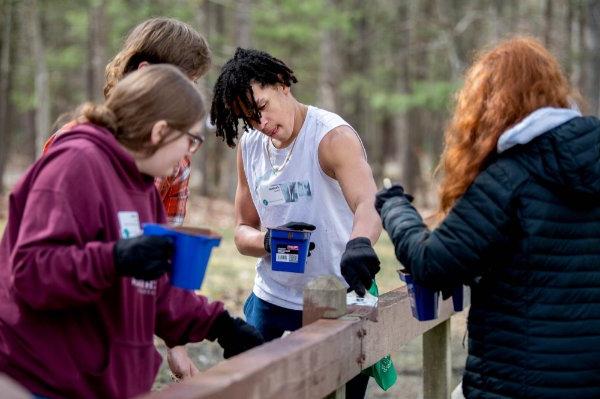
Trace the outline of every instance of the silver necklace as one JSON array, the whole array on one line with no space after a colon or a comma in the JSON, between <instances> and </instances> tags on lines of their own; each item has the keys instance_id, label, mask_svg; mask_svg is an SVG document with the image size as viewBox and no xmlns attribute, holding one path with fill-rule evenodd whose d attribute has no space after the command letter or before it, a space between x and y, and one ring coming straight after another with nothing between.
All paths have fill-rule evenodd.
<instances>
[{"instance_id":1,"label":"silver necklace","mask_svg":"<svg viewBox=\"0 0 600 399\"><path fill-rule=\"evenodd\" d=\"M271 155L269 149L269 144L271 141L270 137L265 141L265 145L264 146L268 161L274 173L279 173L288 163L290 159L295 146L295 144L299 135L300 134L297 134L293 141L289 150L282 164L279 166L274 165L272 160L271 159Z\"/></svg>"}]
</instances>

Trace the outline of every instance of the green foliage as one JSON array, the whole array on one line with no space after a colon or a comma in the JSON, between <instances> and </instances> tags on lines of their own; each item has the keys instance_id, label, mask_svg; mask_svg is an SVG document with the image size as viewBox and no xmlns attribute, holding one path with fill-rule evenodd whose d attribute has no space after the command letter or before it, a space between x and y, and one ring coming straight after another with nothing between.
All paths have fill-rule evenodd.
<instances>
[{"instance_id":1,"label":"green foliage","mask_svg":"<svg viewBox=\"0 0 600 399\"><path fill-rule=\"evenodd\" d=\"M321 105L323 71L335 70L335 77L327 76L335 93L333 97L337 112L362 132L375 172L392 158L397 136L402 133L394 126L397 116L417 107L424 112L424 126L412 126L412 130L440 132L452 93L459 85L458 77L476 49L510 33L528 33L542 36L549 21L544 16L544 2L529 0L510 3L431 0L414 1L406 0L249 0L250 46L266 51L283 60L295 71L300 83L292 89L301 102ZM50 83L51 119L79 104L86 96L90 25L89 17L94 7L104 7L104 29L106 45L102 50L106 64L119 49L129 31L145 19L157 16L169 16L188 22L206 36L213 51L214 66L200 85L210 89L222 64L234 54L239 21L237 13L242 2L232 0L37 0ZM15 115L13 131L23 130L27 125L25 112L35 109L34 84L36 67L32 55L30 2L18 0L0 0L0 14L4 13L9 3L15 8L14 30L15 63L10 100L19 115ZM586 8L581 1L572 0L554 8L551 33L552 50L567 61L568 70L582 83L590 81L592 74L580 74L582 70L588 71L590 56L585 43L579 43L578 35ZM411 143L422 152L439 147L436 140L424 136ZM323 54L322 41L330 37L336 54Z\"/></svg>"},{"instance_id":2,"label":"green foliage","mask_svg":"<svg viewBox=\"0 0 600 399\"><path fill-rule=\"evenodd\" d=\"M413 108L422 108L434 111L440 111L447 110L451 96L456 91L459 86L459 82L437 81L422 81L413 83L413 92L408 94L402 93L377 92L370 97L371 105L374 109L385 111L390 113L403 112L407 111Z\"/></svg>"},{"instance_id":3,"label":"green foliage","mask_svg":"<svg viewBox=\"0 0 600 399\"><path fill-rule=\"evenodd\" d=\"M270 53L288 63L296 73L300 83L295 90L296 95L304 102L313 103L318 102L319 82L319 73L321 60L320 45L325 31L337 32L342 35L348 35L352 30L353 16L355 12L333 7L328 0L285 1L271 0L257 0L253 6L251 15L252 19L254 46Z\"/></svg>"},{"instance_id":4,"label":"green foliage","mask_svg":"<svg viewBox=\"0 0 600 399\"><path fill-rule=\"evenodd\" d=\"M258 1L252 12L252 19L255 24L254 31L255 37L258 42L263 40L268 41L276 41L280 43L287 43L292 46L297 46L303 43L311 43L317 40L320 32L322 22L320 17L326 14L323 0L309 0L297 2L283 2L275 0L264 0Z\"/></svg>"},{"instance_id":5,"label":"green foliage","mask_svg":"<svg viewBox=\"0 0 600 399\"><path fill-rule=\"evenodd\" d=\"M78 69L85 61L85 55L80 46L65 46L65 47L52 51L47 54L47 61L49 70L60 70L65 78L64 73L66 71L73 71Z\"/></svg>"}]
</instances>

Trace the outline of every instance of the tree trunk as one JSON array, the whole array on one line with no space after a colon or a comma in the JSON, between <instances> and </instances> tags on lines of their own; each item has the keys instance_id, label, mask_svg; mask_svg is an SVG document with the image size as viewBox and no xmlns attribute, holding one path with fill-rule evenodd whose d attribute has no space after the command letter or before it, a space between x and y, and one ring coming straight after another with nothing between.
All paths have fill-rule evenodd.
<instances>
[{"instance_id":1,"label":"tree trunk","mask_svg":"<svg viewBox=\"0 0 600 399\"><path fill-rule=\"evenodd\" d=\"M424 128L423 119L426 111L419 106L411 106L406 112L403 119L402 137L399 141L400 166L402 179L402 183L409 192L416 194L420 188L422 180L419 153L422 143L422 136ZM428 68L428 56L426 48L427 37L418 36L418 30L416 26L412 25L405 36L405 48L410 49L414 43L421 43L423 49L419 51L418 57L413 57L407 51L402 60L403 72L402 80L400 84L404 93L413 94L413 82L418 81L425 81ZM430 20L432 9L430 2L408 5L408 12L414 25L414 20ZM426 197L422 196L421 200Z\"/></svg>"},{"instance_id":2,"label":"tree trunk","mask_svg":"<svg viewBox=\"0 0 600 399\"><path fill-rule=\"evenodd\" d=\"M35 152L36 158L40 156L43 144L50 132L50 106L49 89L48 72L46 60L45 47L43 39L42 26L42 15L39 11L39 5L37 0L28 0L27 3L32 49L32 56L35 66L35 82L34 86L35 98Z\"/></svg>"},{"instance_id":3,"label":"tree trunk","mask_svg":"<svg viewBox=\"0 0 600 399\"><path fill-rule=\"evenodd\" d=\"M564 64L566 73L569 78L573 70L573 32L574 10L573 0L568 0L566 5L567 9L565 15L565 40L564 47L565 60Z\"/></svg>"},{"instance_id":4,"label":"tree trunk","mask_svg":"<svg viewBox=\"0 0 600 399\"><path fill-rule=\"evenodd\" d=\"M200 178L194 180L200 183L199 192L205 196L223 196L233 189L226 186L234 184L230 181L224 182L223 175L227 176L235 164L235 151L228 149L225 143L215 139L215 129L207 121L204 130L207 139L205 144L196 156L192 164L195 171L199 173ZM210 1L203 1L196 19L208 42L212 44L213 62L222 58L223 49L225 22L223 4ZM205 94L210 93L204 77L199 84L199 90ZM233 159L227 158L229 152L234 152ZM221 65L216 64L216 69L220 70ZM235 172L229 179L235 179ZM211 104L207 103L207 112ZM210 97L205 95L206 100Z\"/></svg>"},{"instance_id":5,"label":"tree trunk","mask_svg":"<svg viewBox=\"0 0 600 399\"><path fill-rule=\"evenodd\" d=\"M503 0L493 0L490 4L489 12L490 14L490 19L492 38L493 41L499 41L503 34L502 20L501 22L502 16Z\"/></svg>"},{"instance_id":6,"label":"tree trunk","mask_svg":"<svg viewBox=\"0 0 600 399\"><path fill-rule=\"evenodd\" d=\"M342 112L338 108L337 94L339 87L339 83L341 62L338 50L338 33L335 28L327 26L323 28L321 32L320 53L319 90L319 106L327 110L334 112ZM336 2L332 0L326 0L328 10L336 8Z\"/></svg>"},{"instance_id":7,"label":"tree trunk","mask_svg":"<svg viewBox=\"0 0 600 399\"><path fill-rule=\"evenodd\" d=\"M103 100L102 90L104 83L104 67L106 59L107 34L105 13L106 5L106 0L101 0L88 10L88 52L86 74L86 89L87 99L91 101L98 102Z\"/></svg>"},{"instance_id":8,"label":"tree trunk","mask_svg":"<svg viewBox=\"0 0 600 399\"><path fill-rule=\"evenodd\" d=\"M234 200L237 184L237 174L231 172L235 170L236 160L236 150L229 148L223 143L217 143L216 156L214 160L216 183L216 193L221 197L225 197L230 200ZM234 32L235 45L239 47L246 48L251 47L251 16L250 12L252 0L240 0L236 2L234 14L236 24ZM223 22L226 18L226 7L219 6L217 17ZM224 23L221 23L219 27L221 35L225 35Z\"/></svg>"},{"instance_id":9,"label":"tree trunk","mask_svg":"<svg viewBox=\"0 0 600 399\"><path fill-rule=\"evenodd\" d=\"M386 160L391 158L395 155L394 144L395 146L394 134L395 130L394 121L393 115L388 112L386 112L382 118L380 125L381 136L381 140L380 144L381 148L380 151L382 155L382 166ZM388 177L383 175L383 168L381 177L379 178Z\"/></svg>"},{"instance_id":10,"label":"tree trunk","mask_svg":"<svg viewBox=\"0 0 600 399\"><path fill-rule=\"evenodd\" d=\"M251 0L239 0L236 2L235 15L235 19L236 23L235 30L235 37L236 45L243 48L247 48L251 46Z\"/></svg>"},{"instance_id":11,"label":"tree trunk","mask_svg":"<svg viewBox=\"0 0 600 399\"><path fill-rule=\"evenodd\" d=\"M397 155L400 172L400 182L408 192L414 193L415 183L413 178L416 172L413 169L414 163L412 157L410 134L411 126L409 120L409 116L410 110L403 113L397 113L394 122L394 129L397 135ZM403 3L402 7L398 7L398 15L405 15L404 20L411 25L405 30L403 35L397 35L398 43L398 53L399 58L395 63L400 66L401 72L397 77L396 91L408 95L412 93L410 60L411 56L409 50L411 45L413 30L412 21L411 4Z\"/></svg>"},{"instance_id":12,"label":"tree trunk","mask_svg":"<svg viewBox=\"0 0 600 399\"><path fill-rule=\"evenodd\" d=\"M228 148L225 143L218 140L208 140L206 147L202 151L201 155L205 164L204 167L205 173L202 180L203 184L202 190L203 194L210 196L224 196L233 200L236 184L236 173L230 173L234 170L236 163L236 154L234 150ZM208 40L210 43L214 43L212 48L214 58L223 57L226 32L226 12L227 8L222 4L214 2L207 2L204 7L205 13L204 17L207 22ZM248 39L246 32L250 31L249 27L236 27L236 35L246 35L245 41ZM214 136L214 130L210 128L210 135ZM247 15L246 12L240 11L239 15ZM248 5L242 3L242 9ZM230 58L229 54L225 57Z\"/></svg>"},{"instance_id":13,"label":"tree trunk","mask_svg":"<svg viewBox=\"0 0 600 399\"><path fill-rule=\"evenodd\" d=\"M207 140L194 159L191 164L192 170L190 189L196 190L202 195L208 195L208 185L207 176L208 172L207 165L207 157L208 149L215 144L214 135L214 130L208 122L204 124L202 131ZM196 11L196 23L198 31L204 34L210 44L210 27L211 29L209 9L210 5L209 1L203 1ZM209 90L207 86L206 78L202 77L198 83L198 87L203 96L206 100L207 113L210 112L210 101ZM192 182L195 183L192 188ZM209 118L208 114L205 118ZM216 56L213 53L213 58Z\"/></svg>"},{"instance_id":14,"label":"tree trunk","mask_svg":"<svg viewBox=\"0 0 600 399\"><path fill-rule=\"evenodd\" d=\"M586 81L583 86L589 103L591 114L596 115L600 114L600 22L600 0L589 0L587 7L587 24L585 28L586 54L586 65L585 69Z\"/></svg>"},{"instance_id":15,"label":"tree trunk","mask_svg":"<svg viewBox=\"0 0 600 399\"><path fill-rule=\"evenodd\" d=\"M552 45L552 32L554 28L553 23L553 15L554 11L553 4L553 0L546 0L544 7L544 31L543 35L544 39L544 43L547 48L550 48Z\"/></svg>"},{"instance_id":16,"label":"tree trunk","mask_svg":"<svg viewBox=\"0 0 600 399\"><path fill-rule=\"evenodd\" d=\"M505 1L509 10L509 18L507 26L509 32L513 32L519 29L519 22L521 10L521 0L511 0Z\"/></svg>"},{"instance_id":17,"label":"tree trunk","mask_svg":"<svg viewBox=\"0 0 600 399\"><path fill-rule=\"evenodd\" d=\"M586 67L587 59L585 38L586 24L586 15L587 10L585 6L582 2L578 2L576 7L577 17L577 52L579 55L579 61L576 65L573 74L574 85L581 90L581 94L585 96L583 89L587 80L586 71Z\"/></svg>"},{"instance_id":18,"label":"tree trunk","mask_svg":"<svg viewBox=\"0 0 600 399\"><path fill-rule=\"evenodd\" d=\"M373 47L370 42L373 28L370 23L369 12L369 3L358 0L353 0L351 4L356 17L355 23L356 35L354 41L347 46L348 51L344 56L347 66L346 74L358 76L363 79L354 79L357 84L353 84L353 90L345 99L348 105L345 109L344 115L360 136L368 154L373 172L376 177L381 175L380 137L374 129L374 112L367 98L365 85L359 84L360 80L368 78L370 72Z\"/></svg>"},{"instance_id":19,"label":"tree trunk","mask_svg":"<svg viewBox=\"0 0 600 399\"><path fill-rule=\"evenodd\" d=\"M2 38L0 58L0 141L0 195L4 194L4 173L10 148L11 137L10 130L10 120L8 111L12 86L13 72L12 41L13 37L12 33L13 17L13 0L3 2L4 13L2 16Z\"/></svg>"}]
</instances>

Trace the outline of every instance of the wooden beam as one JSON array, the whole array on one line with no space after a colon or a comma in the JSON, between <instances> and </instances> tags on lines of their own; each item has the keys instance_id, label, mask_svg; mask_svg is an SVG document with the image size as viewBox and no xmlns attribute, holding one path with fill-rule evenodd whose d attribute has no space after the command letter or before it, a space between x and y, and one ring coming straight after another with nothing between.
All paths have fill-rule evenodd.
<instances>
[{"instance_id":1,"label":"wooden beam","mask_svg":"<svg viewBox=\"0 0 600 399\"><path fill-rule=\"evenodd\" d=\"M186 399L229 399L234 398L255 399L282 398L291 399L322 398L344 384L361 370L356 360L360 355L360 339L357 334L361 324L354 320L328 320L322 319L295 332L222 362L195 377L173 385L162 391L150 394L145 398L160 399L175 398Z\"/></svg>"},{"instance_id":2,"label":"wooden beam","mask_svg":"<svg viewBox=\"0 0 600 399\"><path fill-rule=\"evenodd\" d=\"M451 362L450 343L450 333L451 319L448 319L423 334L423 392L424 398L437 399L446 399L450 397Z\"/></svg>"},{"instance_id":3,"label":"wooden beam","mask_svg":"<svg viewBox=\"0 0 600 399\"><path fill-rule=\"evenodd\" d=\"M344 384L366 367L374 363L387 354L397 351L401 346L448 319L453 313L451 300L440 303L439 319L421 323L412 317L406 287L402 286L380 296L378 322L367 321L350 314L334 320L321 319L280 339L275 340L230 359L226 360L190 379L171 386L165 390L147 395L145 399L163 399L175 397L182 399L226 399L233 398L256 399L293 399L322 398Z\"/></svg>"}]
</instances>

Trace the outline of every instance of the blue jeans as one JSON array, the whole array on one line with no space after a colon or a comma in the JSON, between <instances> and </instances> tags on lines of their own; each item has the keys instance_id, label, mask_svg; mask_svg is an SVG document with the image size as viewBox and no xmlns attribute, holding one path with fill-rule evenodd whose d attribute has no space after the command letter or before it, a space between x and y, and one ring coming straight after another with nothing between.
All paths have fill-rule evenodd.
<instances>
[{"instance_id":1,"label":"blue jeans","mask_svg":"<svg viewBox=\"0 0 600 399\"><path fill-rule=\"evenodd\" d=\"M302 327L302 311L284 308L270 303L263 300L251 293L244 305L243 309L247 322L259 330L266 342L273 340L282 336L285 331L293 331ZM360 373L346 384L346 399L364 399L366 390L370 376Z\"/></svg>"},{"instance_id":2,"label":"blue jeans","mask_svg":"<svg viewBox=\"0 0 600 399\"><path fill-rule=\"evenodd\" d=\"M270 341L282 336L285 331L294 331L302 327L302 311L284 308L270 303L263 300L251 293L245 302L243 310L247 322L257 328L261 333L266 341Z\"/></svg>"}]
</instances>

